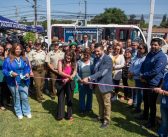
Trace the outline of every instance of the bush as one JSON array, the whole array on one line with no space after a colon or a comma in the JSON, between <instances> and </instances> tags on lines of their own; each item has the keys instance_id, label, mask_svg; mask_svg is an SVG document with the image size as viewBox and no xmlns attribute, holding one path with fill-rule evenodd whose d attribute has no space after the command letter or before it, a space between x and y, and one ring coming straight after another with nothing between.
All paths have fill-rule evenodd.
<instances>
[{"instance_id":1,"label":"bush","mask_svg":"<svg viewBox=\"0 0 168 137\"><path fill-rule=\"evenodd\" d=\"M25 36L23 38L25 43L29 43L27 42L31 40L33 43L34 43L36 39L36 37L35 33L29 32L27 32Z\"/></svg>"}]
</instances>

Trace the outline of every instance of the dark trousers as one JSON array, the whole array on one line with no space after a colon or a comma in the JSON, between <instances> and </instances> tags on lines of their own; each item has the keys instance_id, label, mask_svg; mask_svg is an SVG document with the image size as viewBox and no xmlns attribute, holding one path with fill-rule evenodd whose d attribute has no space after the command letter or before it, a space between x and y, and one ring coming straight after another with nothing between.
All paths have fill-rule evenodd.
<instances>
[{"instance_id":1,"label":"dark trousers","mask_svg":"<svg viewBox=\"0 0 168 137\"><path fill-rule=\"evenodd\" d=\"M57 119L61 119L65 117L65 100L66 100L67 108L67 116L66 116L69 120L70 117L72 117L72 106L73 94L73 90L72 92L70 84L69 82L67 83L60 88L60 91L59 89L57 94L58 96L58 106L57 115ZM66 95L66 98L65 97Z\"/></svg>"},{"instance_id":2,"label":"dark trousers","mask_svg":"<svg viewBox=\"0 0 168 137\"><path fill-rule=\"evenodd\" d=\"M115 85L119 85L120 81L121 80L114 80L113 78L113 84ZM117 94L119 92L119 88L117 87L115 87L115 93Z\"/></svg>"},{"instance_id":3,"label":"dark trousers","mask_svg":"<svg viewBox=\"0 0 168 137\"><path fill-rule=\"evenodd\" d=\"M124 88L124 96L127 98L131 98L131 89L127 88ZM123 83L124 86L128 86L128 79L123 77L122 79Z\"/></svg>"},{"instance_id":4,"label":"dark trousers","mask_svg":"<svg viewBox=\"0 0 168 137\"><path fill-rule=\"evenodd\" d=\"M150 115L149 122L153 125L155 125L156 113L156 103L158 94L150 90L144 90L143 94L144 106L144 110L143 114L145 118L148 118L149 116L149 109L150 111ZM149 89L149 86L145 86L146 87L148 87ZM151 87L151 85L150 88L151 88L155 88L153 87Z\"/></svg>"},{"instance_id":5,"label":"dark trousers","mask_svg":"<svg viewBox=\"0 0 168 137\"><path fill-rule=\"evenodd\" d=\"M6 82L0 82L0 106L5 106L5 103L9 104L10 102L11 93L8 87Z\"/></svg>"}]
</instances>

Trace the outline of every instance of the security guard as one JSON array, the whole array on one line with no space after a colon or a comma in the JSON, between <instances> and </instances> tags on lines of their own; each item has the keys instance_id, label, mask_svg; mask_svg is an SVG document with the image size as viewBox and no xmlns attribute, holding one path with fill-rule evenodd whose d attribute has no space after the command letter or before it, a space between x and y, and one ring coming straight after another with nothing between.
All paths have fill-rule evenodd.
<instances>
[{"instance_id":1,"label":"security guard","mask_svg":"<svg viewBox=\"0 0 168 137\"><path fill-rule=\"evenodd\" d=\"M56 81L52 79L56 79L58 74L58 66L57 68L58 64L58 61L63 59L64 57L64 51L63 53L60 49L59 51L59 44L58 42L54 42L52 46L53 46L53 50L48 53L46 57L46 64L47 62L49 69L51 79L52 77L51 84L51 88L50 93L51 99L55 99L56 94L56 90L55 83Z\"/></svg>"},{"instance_id":2,"label":"security guard","mask_svg":"<svg viewBox=\"0 0 168 137\"><path fill-rule=\"evenodd\" d=\"M35 85L36 89L36 98L39 103L43 102L41 101L44 100L42 92L44 84L44 79L43 79L45 76L45 66L46 54L41 48L41 42L40 40L36 40L35 45L35 50L31 51L31 53L29 59L29 60L31 64L34 76Z\"/></svg>"}]
</instances>

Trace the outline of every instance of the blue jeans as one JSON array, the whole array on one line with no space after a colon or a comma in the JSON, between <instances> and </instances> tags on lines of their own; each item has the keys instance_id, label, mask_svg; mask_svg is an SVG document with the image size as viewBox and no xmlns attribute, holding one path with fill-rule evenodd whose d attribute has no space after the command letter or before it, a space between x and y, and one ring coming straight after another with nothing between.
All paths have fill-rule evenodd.
<instances>
[{"instance_id":1,"label":"blue jeans","mask_svg":"<svg viewBox=\"0 0 168 137\"><path fill-rule=\"evenodd\" d=\"M83 85L79 84L79 102L80 112L83 112L92 110L92 89L88 86L90 85ZM87 96L87 100L86 98Z\"/></svg>"},{"instance_id":2,"label":"blue jeans","mask_svg":"<svg viewBox=\"0 0 168 137\"><path fill-rule=\"evenodd\" d=\"M159 127L158 133L160 137L168 137L168 108L164 107L161 106L161 117L162 119L160 129Z\"/></svg>"},{"instance_id":3,"label":"blue jeans","mask_svg":"<svg viewBox=\"0 0 168 137\"><path fill-rule=\"evenodd\" d=\"M14 86L12 86L8 85L9 88L12 94L14 107L15 112L17 116L21 116L31 114L30 106L28 100L28 87L26 86L22 86L18 85L18 87Z\"/></svg>"},{"instance_id":4,"label":"blue jeans","mask_svg":"<svg viewBox=\"0 0 168 137\"><path fill-rule=\"evenodd\" d=\"M143 91L140 90L142 89L134 89L133 94L133 103L134 105L137 110L141 110L141 105L143 97ZM139 80L141 79L135 79L135 86L138 87L142 87L143 86L141 81Z\"/></svg>"}]
</instances>

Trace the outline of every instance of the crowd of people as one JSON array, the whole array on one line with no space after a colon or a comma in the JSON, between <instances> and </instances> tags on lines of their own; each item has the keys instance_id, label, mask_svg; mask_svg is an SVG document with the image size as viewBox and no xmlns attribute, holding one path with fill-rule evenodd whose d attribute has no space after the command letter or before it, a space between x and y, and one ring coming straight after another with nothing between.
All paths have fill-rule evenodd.
<instances>
[{"instance_id":1,"label":"crowd of people","mask_svg":"<svg viewBox=\"0 0 168 137\"><path fill-rule=\"evenodd\" d=\"M29 93L33 95L40 104L46 99L43 96L43 90L48 87L50 96L54 100L58 95L58 105L56 115L57 120L61 120L65 118L69 120L73 120L73 93L76 84L75 81L78 81L79 85L79 110L81 114L86 114L92 112L92 105L93 91L95 94L98 102L99 110L99 115L96 119L101 122L101 128L105 128L109 125L111 117L111 103L116 100L126 100L129 105L129 109L133 109L134 113L143 113L134 117L139 120L147 120L147 124L145 126L148 128L152 128L156 126L156 104L158 93L161 94L161 116L162 120L160 128L158 132L160 136L168 137L168 89L167 85L168 73L166 73L167 59L167 55L162 52L160 39L156 38L151 40L151 48L149 52L147 45L139 39L134 40L128 39L123 45L123 42L115 40L102 40L98 44L94 38L90 43L87 33L85 34L82 41L72 41L61 43L56 40L53 41L49 51L43 50L41 41L36 39L35 43L29 41L25 46L18 43L13 44L8 43L4 46L0 44L0 101L1 110L5 110L6 104L11 104L11 96L12 98L12 102L16 116L21 120L25 115L28 119L32 117L28 96ZM139 89L125 88L121 89L116 85L130 86L129 80L134 80L135 86ZM104 85L103 84L115 85L115 87ZM144 102L143 112L142 111L142 102ZM67 106L67 111L65 111L65 103ZM91 84L94 83L101 83L99 84ZM120 94L121 90L123 94Z\"/></svg>"}]
</instances>

